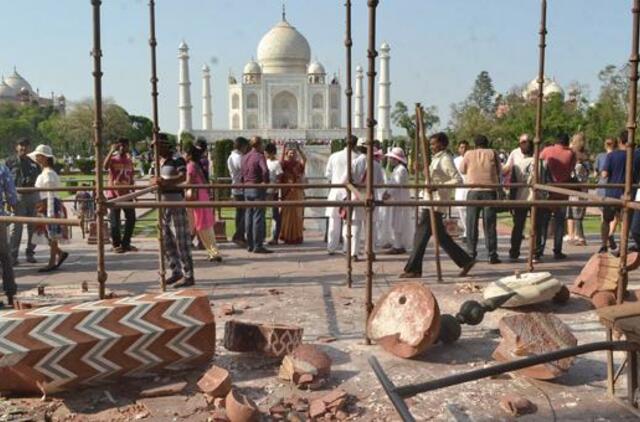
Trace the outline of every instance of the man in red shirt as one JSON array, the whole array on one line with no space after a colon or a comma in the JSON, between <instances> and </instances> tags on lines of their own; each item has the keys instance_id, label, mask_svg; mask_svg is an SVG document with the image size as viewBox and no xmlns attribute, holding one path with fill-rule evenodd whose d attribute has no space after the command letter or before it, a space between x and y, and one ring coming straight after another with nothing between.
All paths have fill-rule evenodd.
<instances>
[{"instance_id":1,"label":"man in red shirt","mask_svg":"<svg viewBox=\"0 0 640 422\"><path fill-rule=\"evenodd\" d=\"M571 176L576 164L576 157L573 151L569 146L569 137L565 134L560 134L553 145L545 148L540 154L540 159L544 164L540 179L540 183L569 183L571 180ZM536 260L540 260L543 255L546 243L549 222L553 213L554 219L554 244L553 251L555 260L565 259L566 255L562 251L563 240L566 216L566 207L554 207L552 208L539 208L536 220L536 248L534 256ZM566 200L568 196L559 194L549 193L549 199Z\"/></svg>"},{"instance_id":2,"label":"man in red shirt","mask_svg":"<svg viewBox=\"0 0 640 422\"><path fill-rule=\"evenodd\" d=\"M107 190L106 195L108 199L110 199L130 193L132 190L124 186L130 186L134 184L134 168L133 163L129 154L129 140L126 138L119 138L111 147L104 162L104 167L109 175L109 185L114 186L122 186L124 188ZM136 217L134 208L111 208L110 215L111 234L113 250L117 253L123 253L138 250L131 243L131 239L135 227ZM124 213L125 221L124 233L121 236L121 209Z\"/></svg>"}]
</instances>

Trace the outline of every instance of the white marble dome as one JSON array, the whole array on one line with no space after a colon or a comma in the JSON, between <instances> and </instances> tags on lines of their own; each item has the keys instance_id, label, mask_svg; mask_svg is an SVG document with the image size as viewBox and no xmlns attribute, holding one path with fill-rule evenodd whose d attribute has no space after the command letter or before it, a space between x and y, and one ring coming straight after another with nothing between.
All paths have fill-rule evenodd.
<instances>
[{"instance_id":1,"label":"white marble dome","mask_svg":"<svg viewBox=\"0 0 640 422\"><path fill-rule=\"evenodd\" d=\"M260 66L256 61L252 60L245 65L243 72L245 74L259 74L263 71L262 70Z\"/></svg>"},{"instance_id":2,"label":"white marble dome","mask_svg":"<svg viewBox=\"0 0 640 422\"><path fill-rule=\"evenodd\" d=\"M306 73L308 65L310 61L311 53L310 47L308 42L304 36L285 20L283 19L265 34L259 43L257 51L257 57L258 61L262 66L263 73Z\"/></svg>"},{"instance_id":3,"label":"white marble dome","mask_svg":"<svg viewBox=\"0 0 640 422\"><path fill-rule=\"evenodd\" d=\"M30 84L14 69L13 73L9 77L5 78L5 83L12 88L17 92L20 92L24 87L29 93L33 93L33 90Z\"/></svg>"},{"instance_id":4,"label":"white marble dome","mask_svg":"<svg viewBox=\"0 0 640 422\"><path fill-rule=\"evenodd\" d=\"M16 97L18 91L13 88L7 84L4 80L5 79L0 79L0 97L5 97L12 98Z\"/></svg>"},{"instance_id":5,"label":"white marble dome","mask_svg":"<svg viewBox=\"0 0 640 422\"><path fill-rule=\"evenodd\" d=\"M550 78L545 77L543 85L543 94L545 98L553 94L559 94L564 98L564 91L556 81ZM522 95L526 99L534 98L537 92L538 88L538 82L537 78L535 78L529 82Z\"/></svg>"},{"instance_id":6,"label":"white marble dome","mask_svg":"<svg viewBox=\"0 0 640 422\"><path fill-rule=\"evenodd\" d=\"M326 74L325 68L324 67L320 62L316 61L313 61L308 67L308 74L319 74L323 75Z\"/></svg>"}]
</instances>

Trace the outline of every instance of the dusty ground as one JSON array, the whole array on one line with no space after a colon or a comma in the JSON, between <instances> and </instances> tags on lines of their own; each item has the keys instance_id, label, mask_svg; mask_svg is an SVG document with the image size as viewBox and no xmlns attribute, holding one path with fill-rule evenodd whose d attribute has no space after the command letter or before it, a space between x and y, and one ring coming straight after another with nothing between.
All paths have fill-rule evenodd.
<instances>
[{"instance_id":1,"label":"dusty ground","mask_svg":"<svg viewBox=\"0 0 640 422\"><path fill-rule=\"evenodd\" d=\"M500 310L488 315L480 326L463 328L462 338L454 345L434 347L416 360L401 360L375 347L363 344L364 316L364 262L355 264L355 283L352 289L345 287L345 265L343 256L328 257L318 234L306 233L309 239L301 247L278 246L274 255L253 255L229 245L222 245L226 260L221 264L208 263L201 252L195 253L197 285L209 293L216 314L218 346L215 363L230 370L236 387L254 399L264 411L278 398L293 394L292 389L276 379L279 362L252 355L241 355L226 351L221 344L225 320L230 318L298 324L304 327L304 341L318 344L332 356L334 362L330 388L338 385L358 398L357 420L399 420L368 365L367 358L374 354L397 385L428 380L493 364L491 354L499 340L497 325L500 317L512 311ZM634 416L607 398L605 385L606 373L604 352L579 357L567 375L552 383L507 376L496 379L487 379L416 396L408 401L417 420L511 420L497 405L503 393L516 392L530 399L537 407L537 413L519 418L523 420L635 420ZM55 420L207 420L211 413L195 384L203 368L186 373L169 373L58 395L43 403L38 398L6 399L0 403L2 420L43 419L45 412ZM139 292L158 289L156 242L150 239L135 239L140 252L124 255L107 254L108 286ZM437 284L434 276L423 279L434 291L443 313L455 313L463 301L481 297L479 293L456 292L464 282L482 285L523 268L525 264L477 265L469 278L456 279L457 270L445 255L443 262L445 283ZM63 284L95 280L95 250L77 239L67 248L72 254L59 273L43 276L35 271L37 266L22 265L16 269L20 289L35 287L38 283ZM603 340L605 335L588 302L573 297L570 304L563 307L546 306L537 309L554 312L570 326L580 343ZM549 260L537 267L541 270L550 271L565 283L571 283L590 254L598 248L593 239L586 248L567 247L569 259L559 263ZM406 257L380 257L375 264L374 299L398 281ZM137 400L137 392L143 388L180 381L190 381L185 393L169 397ZM232 304L238 311L238 315L222 316L220 310L223 304ZM425 259L425 274L435 274L431 249ZM506 258L508 238L500 236L501 257ZM336 342L318 343L319 336L335 336ZM632 286L637 285L638 274L631 274ZM42 247L37 256L44 262Z\"/></svg>"}]
</instances>

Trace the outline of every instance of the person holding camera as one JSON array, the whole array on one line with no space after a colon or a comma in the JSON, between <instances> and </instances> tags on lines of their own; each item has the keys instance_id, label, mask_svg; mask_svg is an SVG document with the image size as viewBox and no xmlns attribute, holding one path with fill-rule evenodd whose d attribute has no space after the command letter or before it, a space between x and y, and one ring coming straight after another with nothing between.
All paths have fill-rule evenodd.
<instances>
[{"instance_id":1,"label":"person holding camera","mask_svg":"<svg viewBox=\"0 0 640 422\"><path fill-rule=\"evenodd\" d=\"M119 138L116 142L112 144L103 165L109 176L109 183L114 189L107 190L106 197L111 199L128 194L132 192L130 186L134 185L134 165L129 153L130 144L128 138ZM111 235L113 251L117 253L123 253L137 251L137 248L131 245L131 240L134 230L136 221L135 208L127 208L123 209L114 207L110 209L110 215ZM121 234L121 211L124 212L125 221L124 232ZM122 188L115 188L118 186L122 186Z\"/></svg>"}]
</instances>

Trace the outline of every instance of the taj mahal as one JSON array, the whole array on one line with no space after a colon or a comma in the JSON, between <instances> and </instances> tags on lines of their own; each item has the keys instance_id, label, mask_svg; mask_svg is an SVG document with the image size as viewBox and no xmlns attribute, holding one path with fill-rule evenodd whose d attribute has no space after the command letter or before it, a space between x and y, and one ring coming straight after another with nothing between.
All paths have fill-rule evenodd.
<instances>
[{"instance_id":1,"label":"taj mahal","mask_svg":"<svg viewBox=\"0 0 640 422\"><path fill-rule=\"evenodd\" d=\"M271 140L328 140L346 137L346 132L342 110L344 91L338 76L328 76L324 66L318 60L311 60L311 47L306 38L288 21L284 9L281 20L266 33L258 43L256 60L252 59L245 65L240 79L230 74L228 78L228 129L213 128L211 69L206 64L202 68L202 119L201 128L194 128L193 123L189 66L189 48L183 40L178 49L179 69L179 133L188 132L197 137L202 137L211 142L222 139L232 139L238 136L248 137L257 135ZM379 57L377 104L377 140L391 139L390 104L389 44L383 43L380 48ZM353 133L358 136L365 136L365 116L364 73L361 66L356 66L355 73L353 104Z\"/></svg>"}]
</instances>

